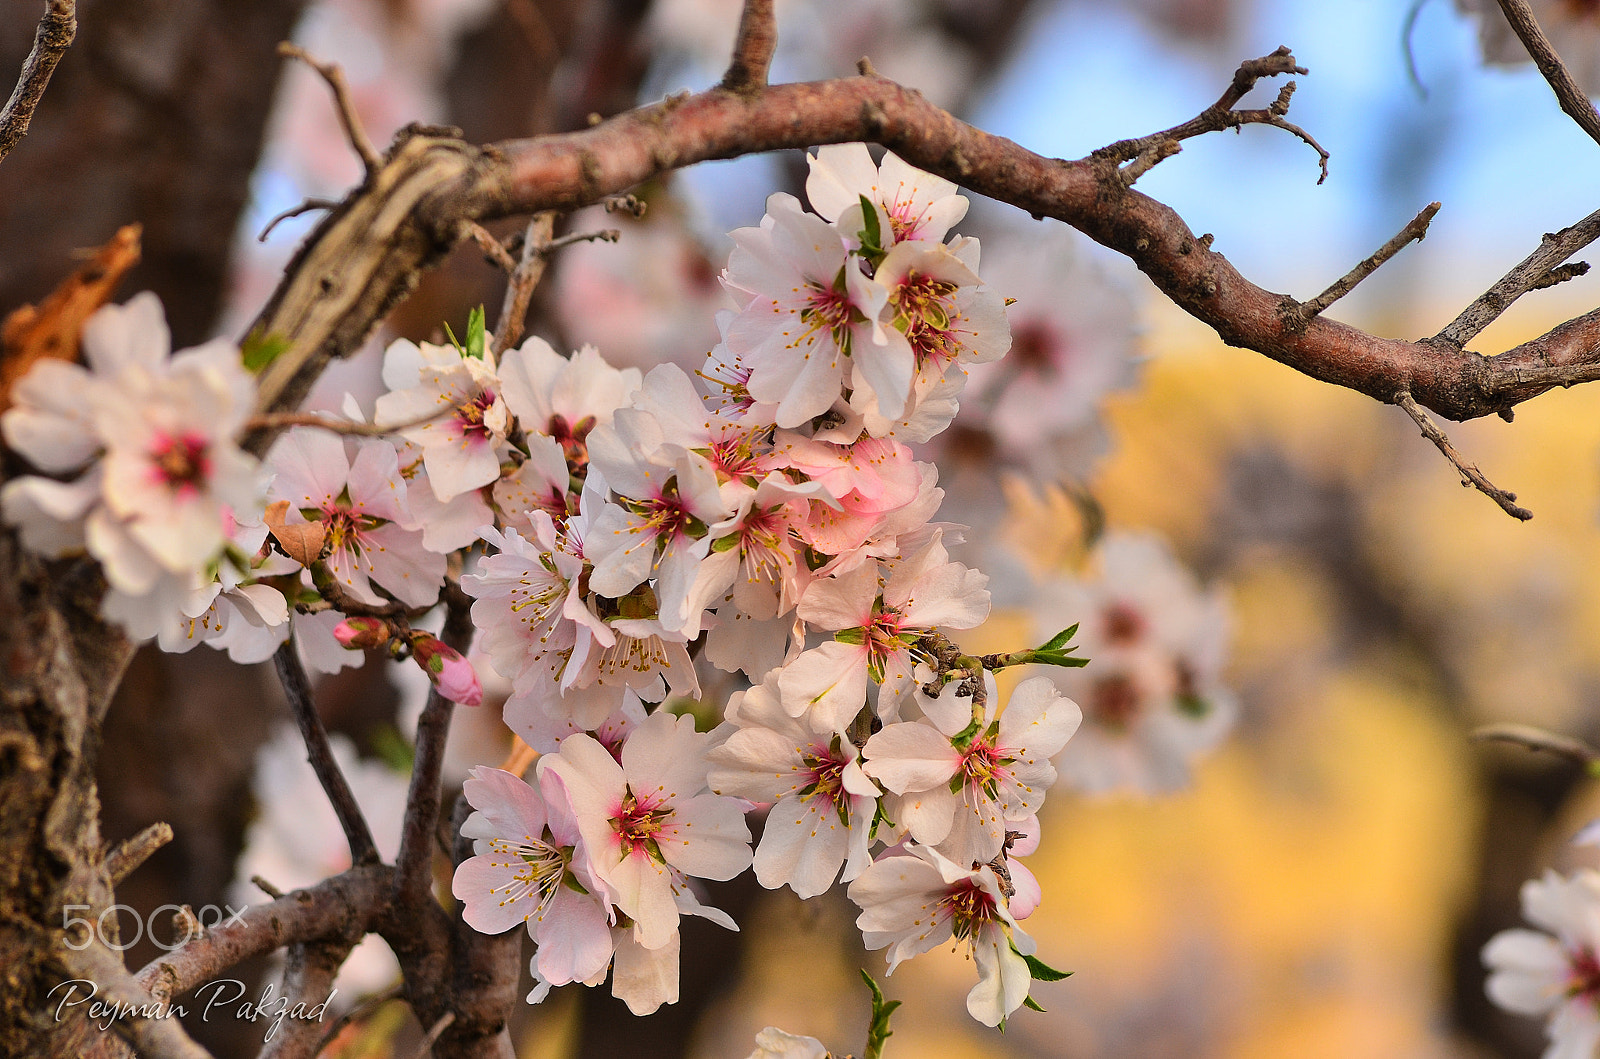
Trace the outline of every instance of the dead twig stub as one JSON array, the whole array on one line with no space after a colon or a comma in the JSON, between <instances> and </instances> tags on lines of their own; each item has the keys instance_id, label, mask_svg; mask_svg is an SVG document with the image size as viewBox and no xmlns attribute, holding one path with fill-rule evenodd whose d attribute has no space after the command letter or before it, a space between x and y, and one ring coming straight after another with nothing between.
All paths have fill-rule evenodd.
<instances>
[{"instance_id":1,"label":"dead twig stub","mask_svg":"<svg viewBox=\"0 0 1600 1059\"><path fill-rule=\"evenodd\" d=\"M1477 467L1465 461L1443 432L1417 405L1410 394L1402 391L1395 396L1394 402L1406 412L1418 426L1424 437L1431 441L1464 478L1463 484L1469 484L1490 498L1508 514L1522 522L1533 518L1532 512L1516 504L1516 495L1494 486Z\"/></svg>"}]
</instances>

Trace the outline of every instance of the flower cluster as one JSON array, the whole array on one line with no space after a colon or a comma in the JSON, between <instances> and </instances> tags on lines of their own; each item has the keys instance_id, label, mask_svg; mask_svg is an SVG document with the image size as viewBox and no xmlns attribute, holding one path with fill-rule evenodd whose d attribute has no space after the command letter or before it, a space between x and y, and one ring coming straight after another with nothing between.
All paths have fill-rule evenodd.
<instances>
[{"instance_id":1,"label":"flower cluster","mask_svg":"<svg viewBox=\"0 0 1600 1059\"><path fill-rule=\"evenodd\" d=\"M640 1013L676 998L680 915L701 915L736 930L728 916L699 903L691 879L725 880L753 866L760 883L809 897L846 882L870 948L888 948L890 966L952 938L969 946L981 976L967 1003L974 1018L996 1026L1026 1000L1032 979L1050 974L1017 924L1040 900L1017 857L1037 843L1037 814L1082 713L1046 676L1024 680L1004 703L991 671L1032 661L1076 667L1059 634L1039 649L980 659L963 654L948 634L980 625L991 608L986 576L949 557L960 528L931 522L942 497L935 470L908 449L950 424L970 366L998 359L1012 343L1003 298L980 279L978 242L948 235L968 207L953 185L858 144L823 149L811 161L808 212L793 196L773 195L761 225L739 230L722 284L737 307L717 318L720 339L696 379L674 365L617 370L587 347L566 358L538 337L496 356L479 310L459 343L390 345L371 427L348 400L345 423L294 427L275 441L261 471L234 446L251 397L236 349L217 347L166 359L158 305L138 299L85 338L95 376L68 364L20 388L6 440L49 472L93 465L74 482L27 478L6 487L6 513L33 548L87 547L119 593L187 637L259 659L292 635L310 666L331 672L378 647L416 662L442 697L475 706L484 696L474 664L422 625L452 577L467 596L481 658L509 683L504 720L540 757L532 780L480 767L466 785L477 852L453 880L469 924L494 933L525 922L536 941L534 1001L555 985L603 980ZM699 732L684 709L713 680L738 684L715 731ZM743 817L755 805L768 813L757 849ZM147 599L167 579L192 596Z\"/></svg>"}]
</instances>

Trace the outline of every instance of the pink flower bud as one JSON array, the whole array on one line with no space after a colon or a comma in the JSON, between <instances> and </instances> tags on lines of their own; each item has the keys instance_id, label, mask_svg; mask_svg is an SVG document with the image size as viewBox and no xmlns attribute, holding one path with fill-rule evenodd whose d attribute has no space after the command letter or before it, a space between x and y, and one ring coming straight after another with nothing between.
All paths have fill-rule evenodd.
<instances>
[{"instance_id":1,"label":"pink flower bud","mask_svg":"<svg viewBox=\"0 0 1600 1059\"><path fill-rule=\"evenodd\" d=\"M481 704L483 695L482 687L470 662L458 652L428 633L416 633L412 639L413 657L423 669L442 697L463 705L476 706Z\"/></svg>"},{"instance_id":2,"label":"pink flower bud","mask_svg":"<svg viewBox=\"0 0 1600 1059\"><path fill-rule=\"evenodd\" d=\"M335 626L334 635L342 647L352 650L381 647L390 639L389 625L380 618L358 616L345 618Z\"/></svg>"}]
</instances>

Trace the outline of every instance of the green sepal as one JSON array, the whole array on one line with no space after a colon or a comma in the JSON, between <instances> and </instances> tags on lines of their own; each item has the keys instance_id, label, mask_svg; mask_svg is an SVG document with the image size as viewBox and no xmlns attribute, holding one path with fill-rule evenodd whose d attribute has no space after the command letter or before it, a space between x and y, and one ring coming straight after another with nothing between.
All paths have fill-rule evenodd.
<instances>
[{"instance_id":1,"label":"green sepal","mask_svg":"<svg viewBox=\"0 0 1600 1059\"><path fill-rule=\"evenodd\" d=\"M285 335L264 332L259 326L250 332L243 342L241 349L243 368L252 373L259 373L290 346L290 340Z\"/></svg>"},{"instance_id":2,"label":"green sepal","mask_svg":"<svg viewBox=\"0 0 1600 1059\"><path fill-rule=\"evenodd\" d=\"M864 644L866 640L865 628L859 627L837 630L834 634L834 641L856 646Z\"/></svg>"},{"instance_id":3,"label":"green sepal","mask_svg":"<svg viewBox=\"0 0 1600 1059\"><path fill-rule=\"evenodd\" d=\"M1042 1013L1046 1011L1042 1006L1029 995L1024 998L1023 1005L1031 1010Z\"/></svg>"},{"instance_id":4,"label":"green sepal","mask_svg":"<svg viewBox=\"0 0 1600 1059\"><path fill-rule=\"evenodd\" d=\"M1074 972L1065 972L1054 969L1033 955L1022 955L1029 969L1031 978L1038 981L1047 982L1053 982L1063 980Z\"/></svg>"},{"instance_id":5,"label":"green sepal","mask_svg":"<svg viewBox=\"0 0 1600 1059\"><path fill-rule=\"evenodd\" d=\"M1038 650L1034 652L1031 661L1037 664L1041 664L1072 668L1079 668L1089 665L1090 659L1083 657L1075 656L1059 651Z\"/></svg>"},{"instance_id":6,"label":"green sepal","mask_svg":"<svg viewBox=\"0 0 1600 1059\"><path fill-rule=\"evenodd\" d=\"M982 728L980 720L973 720L963 729L950 738L952 745L962 750L967 749Z\"/></svg>"},{"instance_id":7,"label":"green sepal","mask_svg":"<svg viewBox=\"0 0 1600 1059\"><path fill-rule=\"evenodd\" d=\"M466 348L454 333L448 322L443 322L443 326L446 336L450 343L456 350L460 356L464 357L467 355Z\"/></svg>"},{"instance_id":8,"label":"green sepal","mask_svg":"<svg viewBox=\"0 0 1600 1059\"><path fill-rule=\"evenodd\" d=\"M717 539L712 543L711 550L714 553L724 553L740 545L740 535L731 533Z\"/></svg>"},{"instance_id":9,"label":"green sepal","mask_svg":"<svg viewBox=\"0 0 1600 1059\"><path fill-rule=\"evenodd\" d=\"M885 1041L893 1034L889 1027L890 1016L903 1002L886 1000L878 985L865 969L860 969L860 975L872 992L872 1012L868 1030L864 1059L881 1059Z\"/></svg>"}]
</instances>

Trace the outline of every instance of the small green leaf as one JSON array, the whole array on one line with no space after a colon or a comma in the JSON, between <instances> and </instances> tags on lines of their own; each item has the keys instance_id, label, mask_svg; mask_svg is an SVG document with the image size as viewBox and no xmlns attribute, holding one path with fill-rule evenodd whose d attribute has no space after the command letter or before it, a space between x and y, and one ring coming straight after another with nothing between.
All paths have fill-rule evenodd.
<instances>
[{"instance_id":1,"label":"small green leaf","mask_svg":"<svg viewBox=\"0 0 1600 1059\"><path fill-rule=\"evenodd\" d=\"M881 228L876 209L873 203L863 194L858 197L863 211L863 219L864 227L860 235L863 250L879 250L881 246Z\"/></svg>"},{"instance_id":2,"label":"small green leaf","mask_svg":"<svg viewBox=\"0 0 1600 1059\"><path fill-rule=\"evenodd\" d=\"M1081 668L1089 665L1090 659L1066 654L1058 651L1039 651L1034 653L1033 663L1072 668Z\"/></svg>"},{"instance_id":3,"label":"small green leaf","mask_svg":"<svg viewBox=\"0 0 1600 1059\"><path fill-rule=\"evenodd\" d=\"M1046 1011L1038 1002L1033 999L1031 995L1024 998L1023 1005L1031 1010L1042 1013Z\"/></svg>"},{"instance_id":4,"label":"small green leaf","mask_svg":"<svg viewBox=\"0 0 1600 1059\"><path fill-rule=\"evenodd\" d=\"M464 355L481 360L485 358L487 347L487 333L484 307L480 304L469 312L469 317Z\"/></svg>"},{"instance_id":5,"label":"small green leaf","mask_svg":"<svg viewBox=\"0 0 1600 1059\"><path fill-rule=\"evenodd\" d=\"M1080 626L1079 624L1075 623L1052 638L1039 648L1040 651L1059 651L1066 647L1074 637Z\"/></svg>"},{"instance_id":6,"label":"small green leaf","mask_svg":"<svg viewBox=\"0 0 1600 1059\"><path fill-rule=\"evenodd\" d=\"M242 363L246 370L253 373L258 373L267 367L272 361L290 346L289 338L280 334L263 332L258 326L246 338L242 346Z\"/></svg>"},{"instance_id":7,"label":"small green leaf","mask_svg":"<svg viewBox=\"0 0 1600 1059\"><path fill-rule=\"evenodd\" d=\"M864 968L859 972L872 993L872 1016L869 1026L864 1059L881 1059L884 1043L893 1034L889 1027L890 1017L894 1010L900 1006L901 1001L887 1001L877 984Z\"/></svg>"},{"instance_id":8,"label":"small green leaf","mask_svg":"<svg viewBox=\"0 0 1600 1059\"><path fill-rule=\"evenodd\" d=\"M1032 978L1037 981L1048 982L1060 981L1069 976L1074 972L1065 972L1054 969L1033 955L1024 955L1023 958L1027 964Z\"/></svg>"}]
</instances>

